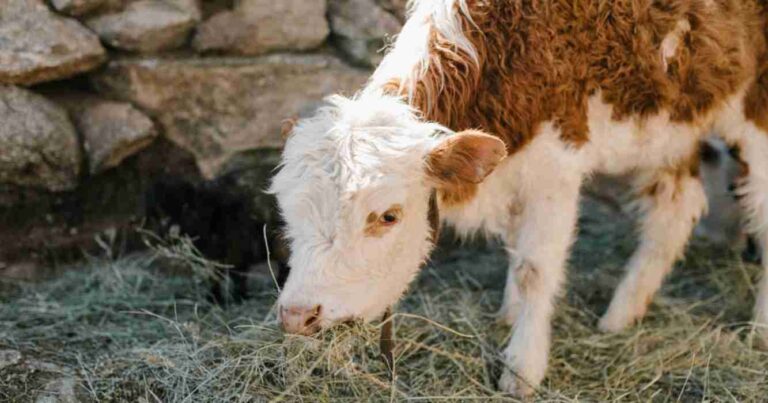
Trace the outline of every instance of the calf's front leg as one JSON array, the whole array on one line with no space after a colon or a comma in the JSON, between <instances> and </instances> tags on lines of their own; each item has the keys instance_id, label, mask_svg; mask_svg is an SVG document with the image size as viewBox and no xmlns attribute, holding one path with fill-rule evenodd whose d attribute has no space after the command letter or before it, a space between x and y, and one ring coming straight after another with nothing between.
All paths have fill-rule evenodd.
<instances>
[{"instance_id":1,"label":"calf's front leg","mask_svg":"<svg viewBox=\"0 0 768 403\"><path fill-rule=\"evenodd\" d=\"M505 296L508 300L501 305L507 308L507 314L516 316L513 334L504 352L506 366L499 383L500 389L522 397L533 392L543 379L547 366L550 341L550 323L554 307L554 300L564 279L565 262L571 245L578 212L578 204L581 176L577 167L568 165L566 160L549 160L537 159L538 164L529 184L525 184L524 209L514 248L517 255L511 261ZM551 153L548 158L557 158L558 153Z\"/></svg>"}]
</instances>

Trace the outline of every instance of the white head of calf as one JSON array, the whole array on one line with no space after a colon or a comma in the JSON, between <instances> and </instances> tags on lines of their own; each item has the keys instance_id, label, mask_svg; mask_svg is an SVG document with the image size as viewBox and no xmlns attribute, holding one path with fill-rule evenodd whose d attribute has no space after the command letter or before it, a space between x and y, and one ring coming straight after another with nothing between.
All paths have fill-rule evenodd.
<instances>
[{"instance_id":1,"label":"white head of calf","mask_svg":"<svg viewBox=\"0 0 768 403\"><path fill-rule=\"evenodd\" d=\"M475 131L454 133L437 124L421 121L415 112L400 99L379 94L368 94L352 99L330 97L331 106L321 109L314 117L298 121L286 142L280 170L273 179L271 190L276 196L286 224L285 235L291 244L290 274L278 301L281 324L290 333L308 334L339 322L357 319L368 321L378 317L404 293L432 248L432 226L429 221L431 196L435 190L481 182L506 155L503 142L494 137Z\"/></svg>"}]
</instances>

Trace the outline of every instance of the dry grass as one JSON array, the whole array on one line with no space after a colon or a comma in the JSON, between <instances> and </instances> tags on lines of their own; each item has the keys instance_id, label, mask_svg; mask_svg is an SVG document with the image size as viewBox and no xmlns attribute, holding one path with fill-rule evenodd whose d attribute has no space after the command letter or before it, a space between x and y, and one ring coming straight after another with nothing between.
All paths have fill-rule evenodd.
<instances>
[{"instance_id":1,"label":"dry grass","mask_svg":"<svg viewBox=\"0 0 768 403\"><path fill-rule=\"evenodd\" d=\"M251 283L255 294L246 303L223 310L204 302L205 285L192 276L171 276L162 273L152 256L130 256L111 261L98 260L48 283L5 285L0 291L7 300L0 308L0 347L18 350L28 357L73 368L82 382L86 398L108 401L308 401L467 400L511 399L496 391L495 383L503 364L498 358L510 330L495 324L493 315L501 297L506 259L495 245L474 245L463 248L444 248L419 279L394 315L397 342L395 380L391 382L385 365L378 358L377 324L342 327L313 338L283 336L277 329L273 307L275 288L269 275L256 276ZM758 267L743 264L728 252L710 250L704 245L693 245L686 263L677 268L641 324L621 334L607 335L597 332L595 324L619 278L621 264L634 247L630 224L596 205L588 205L579 242L574 254L567 293L560 299L548 375L536 398L551 401L764 401L768 395L768 354L751 348L748 325ZM18 365L0 369L0 400L27 401L34 397L41 381Z\"/></svg>"}]
</instances>

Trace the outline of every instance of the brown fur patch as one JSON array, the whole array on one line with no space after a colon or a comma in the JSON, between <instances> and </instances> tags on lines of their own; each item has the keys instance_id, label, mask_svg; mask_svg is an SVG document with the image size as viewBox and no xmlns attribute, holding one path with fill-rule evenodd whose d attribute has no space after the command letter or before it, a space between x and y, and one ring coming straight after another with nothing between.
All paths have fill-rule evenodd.
<instances>
[{"instance_id":1,"label":"brown fur patch","mask_svg":"<svg viewBox=\"0 0 768 403\"><path fill-rule=\"evenodd\" d=\"M455 183L448 187L442 187L439 192L441 202L446 206L456 206L464 204L472 200L477 193L477 184Z\"/></svg>"},{"instance_id":2,"label":"brown fur patch","mask_svg":"<svg viewBox=\"0 0 768 403\"><path fill-rule=\"evenodd\" d=\"M515 216L519 216L523 214L524 210L524 204L520 199L516 198L514 200L509 206L510 215L514 217Z\"/></svg>"},{"instance_id":3,"label":"brown fur patch","mask_svg":"<svg viewBox=\"0 0 768 403\"><path fill-rule=\"evenodd\" d=\"M293 132L293 129L299 119L296 117L290 117L292 118L284 119L281 123L281 137L283 140L287 140Z\"/></svg>"},{"instance_id":4,"label":"brown fur patch","mask_svg":"<svg viewBox=\"0 0 768 403\"><path fill-rule=\"evenodd\" d=\"M764 131L768 132L768 33L768 4L762 0L760 3L760 20L763 25L759 28L761 32L755 36L754 41L757 50L758 60L757 74L753 83L749 89L745 101L745 108L744 112L746 117L751 120L760 128Z\"/></svg>"},{"instance_id":5,"label":"brown fur patch","mask_svg":"<svg viewBox=\"0 0 768 403\"><path fill-rule=\"evenodd\" d=\"M658 181L654 181L641 192L641 195L653 198L657 195L663 191L663 183L662 183Z\"/></svg>"},{"instance_id":6,"label":"brown fur patch","mask_svg":"<svg viewBox=\"0 0 768 403\"><path fill-rule=\"evenodd\" d=\"M702 154L700 150L690 157L687 165L688 171L689 176L695 178L699 178L701 173L701 156ZM703 143L701 143L700 146L701 147Z\"/></svg>"},{"instance_id":7,"label":"brown fur patch","mask_svg":"<svg viewBox=\"0 0 768 403\"><path fill-rule=\"evenodd\" d=\"M578 147L589 140L586 117L588 97L600 92L604 101L613 106L615 120L635 116L644 117L667 109L674 121L693 122L703 117L754 76L758 48L763 46L757 0L532 0L508 1L466 0L472 22L465 15L460 17L464 32L477 51L479 65L433 29L429 45L429 63L425 74L415 78L412 102L427 118L457 130L475 127L499 137L504 141L510 154L517 152L533 138L542 122L552 120L560 126L562 139ZM757 85L747 109L748 115L768 121L768 56L761 61L762 82ZM680 20L686 20L691 28L682 33L674 54L665 61L661 54L661 44L665 37L675 30ZM383 87L390 93L405 94L413 83L393 81ZM461 189L461 193L451 199L462 200L474 190Z\"/></svg>"}]
</instances>

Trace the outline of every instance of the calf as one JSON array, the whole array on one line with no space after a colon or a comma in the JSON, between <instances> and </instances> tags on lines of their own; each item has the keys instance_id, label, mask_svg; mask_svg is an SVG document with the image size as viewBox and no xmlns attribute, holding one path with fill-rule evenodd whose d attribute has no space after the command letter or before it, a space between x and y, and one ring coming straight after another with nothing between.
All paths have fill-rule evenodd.
<instances>
[{"instance_id":1,"label":"calf","mask_svg":"<svg viewBox=\"0 0 768 403\"><path fill-rule=\"evenodd\" d=\"M266 243L263 234L265 223L254 219L251 199L246 195L236 190L236 185L228 182L226 178L197 185L187 181L178 179L162 179L154 182L145 195L145 213L150 226L162 233L166 233L174 225L178 226L181 233L190 237L194 245L204 257L223 265L227 265L227 269L218 269L211 281L211 299L217 303L223 303L228 300L222 280L225 274L229 277L234 287L231 296L235 302L241 302L247 295L247 272L250 265L267 260L267 249L271 250L278 261L279 268L277 278L278 286L282 286L287 276L288 269L284 262L286 254L274 228L270 228Z\"/></svg>"},{"instance_id":2,"label":"calf","mask_svg":"<svg viewBox=\"0 0 768 403\"><path fill-rule=\"evenodd\" d=\"M586 0L416 0L405 27L366 87L353 98L330 97L330 105L296 124L285 145L281 169L271 183L287 226L292 271L277 302L285 331L306 334L352 318L375 319L400 298L433 248L431 218L438 215L461 234L483 233L503 240L511 252L508 278L500 316L515 327L504 353L507 365L499 384L503 390L522 395L530 393L544 378L547 363L553 302L564 279L564 269L575 228L581 182L592 173L632 173L642 217L639 247L627 265L627 273L598 326L605 331L619 331L642 317L662 280L682 253L694 226L706 208L706 197L699 178L699 144L707 132L723 133L726 142L739 148L748 170L737 187L749 230L763 251L768 245L768 57L764 33L768 12L757 0L620 0L609 2ZM759 284L754 324L765 331L768 321L768 275Z\"/></svg>"}]
</instances>

